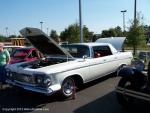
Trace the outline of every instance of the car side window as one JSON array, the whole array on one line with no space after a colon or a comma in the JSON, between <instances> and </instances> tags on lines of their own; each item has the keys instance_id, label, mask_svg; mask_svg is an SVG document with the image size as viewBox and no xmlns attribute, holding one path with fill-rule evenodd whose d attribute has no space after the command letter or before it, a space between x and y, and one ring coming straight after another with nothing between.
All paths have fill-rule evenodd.
<instances>
[{"instance_id":1,"label":"car side window","mask_svg":"<svg viewBox=\"0 0 150 113\"><path fill-rule=\"evenodd\" d=\"M112 55L112 53L109 47L107 46L96 46L94 47L93 48L93 57L95 58L107 56Z\"/></svg>"}]
</instances>

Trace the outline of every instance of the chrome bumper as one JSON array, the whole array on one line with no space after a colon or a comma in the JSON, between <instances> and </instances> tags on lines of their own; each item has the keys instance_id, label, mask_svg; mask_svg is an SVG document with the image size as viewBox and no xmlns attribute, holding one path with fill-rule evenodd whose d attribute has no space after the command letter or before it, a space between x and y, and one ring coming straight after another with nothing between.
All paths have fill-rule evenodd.
<instances>
[{"instance_id":1,"label":"chrome bumper","mask_svg":"<svg viewBox=\"0 0 150 113\"><path fill-rule=\"evenodd\" d=\"M50 95L57 91L61 89L61 86L59 85L53 85L47 88L38 87L34 85L29 84L17 81L6 80L6 83L11 84L11 85L19 87L24 89L27 90L40 93L47 95Z\"/></svg>"}]
</instances>

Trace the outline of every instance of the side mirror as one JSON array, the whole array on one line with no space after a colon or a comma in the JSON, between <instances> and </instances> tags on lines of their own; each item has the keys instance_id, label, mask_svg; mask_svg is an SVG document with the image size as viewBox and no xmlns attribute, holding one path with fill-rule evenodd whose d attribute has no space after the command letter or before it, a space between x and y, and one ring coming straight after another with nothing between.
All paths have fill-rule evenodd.
<instances>
[{"instance_id":1,"label":"side mirror","mask_svg":"<svg viewBox=\"0 0 150 113\"><path fill-rule=\"evenodd\" d=\"M81 58L86 59L88 58L87 55L85 55Z\"/></svg>"}]
</instances>

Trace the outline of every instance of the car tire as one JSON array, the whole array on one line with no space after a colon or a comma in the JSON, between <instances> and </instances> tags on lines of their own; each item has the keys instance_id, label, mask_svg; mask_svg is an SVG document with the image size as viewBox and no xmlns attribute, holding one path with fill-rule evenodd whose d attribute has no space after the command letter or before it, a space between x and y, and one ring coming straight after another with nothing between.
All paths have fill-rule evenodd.
<instances>
[{"instance_id":1,"label":"car tire","mask_svg":"<svg viewBox=\"0 0 150 113\"><path fill-rule=\"evenodd\" d=\"M70 77L69 77L65 79L62 84L61 91L63 97L67 98L72 96L75 95L75 87L76 89L74 80Z\"/></svg>"},{"instance_id":2,"label":"car tire","mask_svg":"<svg viewBox=\"0 0 150 113\"><path fill-rule=\"evenodd\" d=\"M134 98L121 93L116 92L116 96L119 104L123 106L123 107L130 108L130 106L132 106ZM128 78L124 77L126 78L121 78L121 79L118 84L118 87L129 89L133 89L133 82L131 78Z\"/></svg>"}]
</instances>

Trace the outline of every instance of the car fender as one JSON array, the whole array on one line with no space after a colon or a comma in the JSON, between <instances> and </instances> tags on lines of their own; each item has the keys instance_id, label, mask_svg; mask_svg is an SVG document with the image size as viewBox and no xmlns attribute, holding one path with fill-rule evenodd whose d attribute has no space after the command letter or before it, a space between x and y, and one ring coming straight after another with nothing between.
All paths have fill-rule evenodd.
<instances>
[{"instance_id":1,"label":"car fender","mask_svg":"<svg viewBox=\"0 0 150 113\"><path fill-rule=\"evenodd\" d=\"M123 68L119 70L118 75L118 76L125 77L129 77L134 76L135 72L135 69L131 67L126 66L128 67L123 67Z\"/></svg>"},{"instance_id":2,"label":"car fender","mask_svg":"<svg viewBox=\"0 0 150 113\"><path fill-rule=\"evenodd\" d=\"M67 73L65 72L65 73L59 73L59 74L56 74L56 76L55 76L57 78L58 83L60 83L61 86L63 82L66 78L71 77L74 78L76 76L80 77L81 79L84 82L84 80L81 74L78 73ZM57 76L57 77L56 76Z\"/></svg>"},{"instance_id":3,"label":"car fender","mask_svg":"<svg viewBox=\"0 0 150 113\"><path fill-rule=\"evenodd\" d=\"M123 68L119 71L118 76L125 77L127 77L133 80L134 81L136 81L138 83L144 83L145 81L145 75L141 72L143 71L139 71L137 68L133 67L125 67Z\"/></svg>"}]
</instances>

